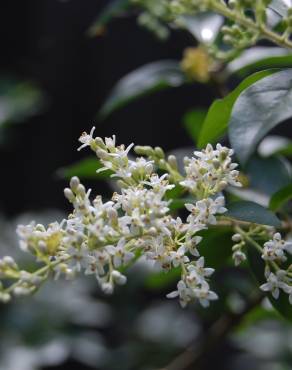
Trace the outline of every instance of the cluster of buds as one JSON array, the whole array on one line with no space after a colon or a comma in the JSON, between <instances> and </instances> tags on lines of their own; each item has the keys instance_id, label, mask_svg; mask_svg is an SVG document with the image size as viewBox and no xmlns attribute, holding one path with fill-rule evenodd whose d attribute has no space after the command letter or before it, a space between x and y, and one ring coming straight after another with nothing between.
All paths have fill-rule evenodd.
<instances>
[{"instance_id":1,"label":"cluster of buds","mask_svg":"<svg viewBox=\"0 0 292 370\"><path fill-rule=\"evenodd\" d=\"M244 247L246 246L246 242L245 241L239 233L237 233L232 236L232 241L236 243L236 244L233 245L232 250L233 252L232 257L236 266L240 265L243 262L247 259L246 255L244 252Z\"/></svg>"},{"instance_id":2,"label":"cluster of buds","mask_svg":"<svg viewBox=\"0 0 292 370\"><path fill-rule=\"evenodd\" d=\"M287 266L288 254L292 254L292 242L282 239L281 234L277 232L273 236L273 238L267 241L264 245L262 251L262 258L265 262L266 265L265 270L265 275L267 282L260 287L263 291L267 292L271 292L272 296L276 299L278 299L281 290L285 293L289 295L289 301L292 305L292 265Z\"/></svg>"},{"instance_id":3,"label":"cluster of buds","mask_svg":"<svg viewBox=\"0 0 292 370\"><path fill-rule=\"evenodd\" d=\"M169 294L168 297L178 296L182 307L195 299L205 307L218 296L210 288L208 279L214 270L204 266L204 258L200 255L198 245L202 238L197 233L217 223L217 216L226 211L224 197L219 193L228 185L238 185L236 166L231 160L232 151L218 144L215 150L210 144L204 151L194 153L195 157L185 159L185 173L180 173L174 156L166 157L162 148L136 147L136 152L144 156L133 159L129 158L128 153L133 146L116 145L115 137L102 139L94 136L94 127L89 134L83 133L79 139L82 145L79 149L89 146L95 153L103 166L99 171L110 171L120 187L120 191L113 194L112 199L104 202L100 196L91 199L91 191L85 189L76 176L71 179L70 186L64 190L65 196L73 206L73 211L68 218L60 223L54 222L47 227L33 223L18 227L21 249L33 255L42 267L34 272L19 271L18 267L10 257L5 257L0 264L0 277L2 281L0 299L5 303L12 296L26 295L35 292L43 281L52 275L56 280L61 276L70 279L80 272L95 276L102 290L107 294L112 293L116 284L121 285L125 284L127 279L121 270L142 255L159 269L167 272L173 268L181 267L181 279L178 284L178 290ZM195 201L185 204L186 209L190 212L185 221L178 217L171 215L169 206L171 202L166 193L178 184L191 193ZM164 174L158 175L156 169L163 170ZM6 283L12 280L12 285Z\"/></svg>"}]
</instances>

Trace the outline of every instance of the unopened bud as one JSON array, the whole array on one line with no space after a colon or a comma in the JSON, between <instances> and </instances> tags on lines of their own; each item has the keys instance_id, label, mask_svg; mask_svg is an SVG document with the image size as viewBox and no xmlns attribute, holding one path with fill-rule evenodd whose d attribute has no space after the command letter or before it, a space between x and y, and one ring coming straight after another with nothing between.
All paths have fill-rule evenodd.
<instances>
[{"instance_id":1,"label":"unopened bud","mask_svg":"<svg viewBox=\"0 0 292 370\"><path fill-rule=\"evenodd\" d=\"M111 275L114 280L117 284L122 285L126 284L127 280L126 276L122 275L119 271L115 270L113 270Z\"/></svg>"},{"instance_id":2,"label":"unopened bud","mask_svg":"<svg viewBox=\"0 0 292 370\"><path fill-rule=\"evenodd\" d=\"M65 188L64 190L64 194L67 199L71 202L74 202L75 201L75 197L71 189L69 188Z\"/></svg>"},{"instance_id":3,"label":"unopened bud","mask_svg":"<svg viewBox=\"0 0 292 370\"><path fill-rule=\"evenodd\" d=\"M177 164L177 160L175 156L173 155L169 155L168 158L168 162L173 169L177 170L178 166Z\"/></svg>"},{"instance_id":4,"label":"unopened bud","mask_svg":"<svg viewBox=\"0 0 292 370\"><path fill-rule=\"evenodd\" d=\"M113 284L109 282L105 283L104 282L101 286L102 291L106 294L109 295L113 293L114 287L113 289Z\"/></svg>"},{"instance_id":5,"label":"unopened bud","mask_svg":"<svg viewBox=\"0 0 292 370\"><path fill-rule=\"evenodd\" d=\"M158 158L163 159L165 156L163 149L160 147L155 147L155 154Z\"/></svg>"},{"instance_id":6,"label":"unopened bud","mask_svg":"<svg viewBox=\"0 0 292 370\"><path fill-rule=\"evenodd\" d=\"M232 241L237 242L243 241L242 240L242 236L238 233L234 234L232 237Z\"/></svg>"},{"instance_id":7,"label":"unopened bud","mask_svg":"<svg viewBox=\"0 0 292 370\"><path fill-rule=\"evenodd\" d=\"M75 193L77 189L77 188L80 183L80 181L78 177L76 176L75 176L71 178L70 183L70 187Z\"/></svg>"}]
</instances>

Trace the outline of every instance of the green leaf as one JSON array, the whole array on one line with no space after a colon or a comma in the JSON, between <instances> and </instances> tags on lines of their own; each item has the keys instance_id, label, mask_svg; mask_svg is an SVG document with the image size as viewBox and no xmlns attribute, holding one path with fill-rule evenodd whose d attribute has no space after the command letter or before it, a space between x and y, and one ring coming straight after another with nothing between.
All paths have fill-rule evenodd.
<instances>
[{"instance_id":1,"label":"green leaf","mask_svg":"<svg viewBox=\"0 0 292 370\"><path fill-rule=\"evenodd\" d=\"M259 285L261 285L266 282L264 272L265 265L259 253L254 249L252 245L249 245L247 256L248 258L249 265L253 275L257 281ZM292 307L288 299L288 295L281 290L280 291L280 295L278 299L274 299L270 293L267 294L268 298L275 309L287 320L292 321ZM289 255L288 264L292 262L291 256Z\"/></svg>"},{"instance_id":2,"label":"green leaf","mask_svg":"<svg viewBox=\"0 0 292 370\"><path fill-rule=\"evenodd\" d=\"M109 170L98 173L96 173L97 170L103 167L103 166L97 158L93 157L89 157L75 163L71 165L61 168L57 172L58 176L65 179L69 179L74 176L77 176L81 179L102 179L107 178L113 173Z\"/></svg>"},{"instance_id":3,"label":"green leaf","mask_svg":"<svg viewBox=\"0 0 292 370\"><path fill-rule=\"evenodd\" d=\"M243 81L240 84L236 89L224 98L222 99L215 100L211 106L208 112L199 135L198 142L198 147L201 148L205 147L209 143L213 143L217 141L220 137L224 135L227 130L228 124L233 106L240 93L253 84L267 76L275 72L275 70L267 70L265 71L258 72L248 77Z\"/></svg>"},{"instance_id":4,"label":"green leaf","mask_svg":"<svg viewBox=\"0 0 292 370\"><path fill-rule=\"evenodd\" d=\"M101 118L104 118L110 114L115 110L140 97L163 89L178 87L187 82L178 62L171 60L162 60L145 65L139 68L125 76L117 83L101 109L100 114Z\"/></svg>"},{"instance_id":5,"label":"green leaf","mask_svg":"<svg viewBox=\"0 0 292 370\"><path fill-rule=\"evenodd\" d=\"M13 79L9 79L5 78L0 80L0 126L5 125L12 123L22 122L26 118L31 116L39 112L40 108L42 108L44 103L44 97L39 88L32 83L28 81L24 81Z\"/></svg>"},{"instance_id":6,"label":"green leaf","mask_svg":"<svg viewBox=\"0 0 292 370\"><path fill-rule=\"evenodd\" d=\"M186 29L201 43L209 43L213 42L216 38L219 32L224 21L223 17L221 15L209 12L205 12L203 13L199 13L193 16L184 16L179 19L180 24Z\"/></svg>"},{"instance_id":7,"label":"green leaf","mask_svg":"<svg viewBox=\"0 0 292 370\"><path fill-rule=\"evenodd\" d=\"M202 126L206 117L206 111L201 109L193 109L185 114L183 118L183 124L190 137L191 137L195 144L196 144Z\"/></svg>"},{"instance_id":8,"label":"green leaf","mask_svg":"<svg viewBox=\"0 0 292 370\"><path fill-rule=\"evenodd\" d=\"M172 200L169 206L170 210L173 211L177 210L182 209L184 208L186 203L192 203L196 200L195 199L190 197L185 197L187 198L176 198L172 199Z\"/></svg>"},{"instance_id":9,"label":"green leaf","mask_svg":"<svg viewBox=\"0 0 292 370\"><path fill-rule=\"evenodd\" d=\"M269 207L271 210L276 211L279 209L287 202L291 199L292 199L292 184L289 184L275 193L271 198L270 200Z\"/></svg>"},{"instance_id":10,"label":"green leaf","mask_svg":"<svg viewBox=\"0 0 292 370\"><path fill-rule=\"evenodd\" d=\"M289 7L285 1L281 0L272 0L270 4L269 3L268 8L272 9L274 11L282 17L284 17L287 15Z\"/></svg>"},{"instance_id":11,"label":"green leaf","mask_svg":"<svg viewBox=\"0 0 292 370\"><path fill-rule=\"evenodd\" d=\"M292 106L291 102L292 96L292 69L288 69L273 74L258 81L244 91L237 99L232 110L229 126L229 137L232 147L235 151L240 162L244 164L256 148L260 140L273 128L286 119L292 117Z\"/></svg>"},{"instance_id":12,"label":"green leaf","mask_svg":"<svg viewBox=\"0 0 292 370\"><path fill-rule=\"evenodd\" d=\"M166 272L162 271L162 272L153 273L148 276L145 281L145 284L146 288L153 289L162 289L166 288L171 285L175 282L179 280L181 272L181 268L172 268L170 271Z\"/></svg>"},{"instance_id":13,"label":"green leaf","mask_svg":"<svg viewBox=\"0 0 292 370\"><path fill-rule=\"evenodd\" d=\"M261 158L257 156L253 156L248 163L246 169L246 173L249 179L250 187L251 188L269 196L270 196L277 191L286 185L291 184L291 165L286 159L281 157L277 157Z\"/></svg>"},{"instance_id":14,"label":"green leaf","mask_svg":"<svg viewBox=\"0 0 292 370\"><path fill-rule=\"evenodd\" d=\"M224 215L238 220L245 221L257 224L267 225L276 227L280 227L281 223L277 216L273 212L256 203L249 201L240 201L232 203L228 206L228 212Z\"/></svg>"},{"instance_id":15,"label":"green leaf","mask_svg":"<svg viewBox=\"0 0 292 370\"><path fill-rule=\"evenodd\" d=\"M231 238L233 234L231 228L219 228L221 229L216 228L202 231L199 234L203 237L202 241L198 244L198 248L201 256L204 256L205 260L205 265L216 269L221 268L232 255L232 247L233 243Z\"/></svg>"},{"instance_id":16,"label":"green leaf","mask_svg":"<svg viewBox=\"0 0 292 370\"><path fill-rule=\"evenodd\" d=\"M118 16L124 12L124 11L130 7L130 1L128 0L114 0L108 2L110 3L106 6L93 23L88 30L88 35L90 36L94 36L99 35L103 32L105 27L112 19L113 18Z\"/></svg>"},{"instance_id":17,"label":"green leaf","mask_svg":"<svg viewBox=\"0 0 292 370\"><path fill-rule=\"evenodd\" d=\"M240 56L236 58L227 65L226 72L229 74L237 74L241 76L247 75L253 71L257 70L261 70L269 68L287 68L292 66L292 53L288 50L278 47L266 47L258 46L243 51Z\"/></svg>"}]
</instances>

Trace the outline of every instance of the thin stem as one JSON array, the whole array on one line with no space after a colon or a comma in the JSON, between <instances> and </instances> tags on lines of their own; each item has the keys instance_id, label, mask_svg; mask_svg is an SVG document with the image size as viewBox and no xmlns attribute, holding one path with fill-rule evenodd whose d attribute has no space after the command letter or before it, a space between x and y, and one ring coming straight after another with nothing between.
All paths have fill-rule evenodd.
<instances>
[{"instance_id":1,"label":"thin stem","mask_svg":"<svg viewBox=\"0 0 292 370\"><path fill-rule=\"evenodd\" d=\"M283 47L292 48L292 42L288 39L286 35L284 36L279 34L271 30L264 25L256 23L251 19L246 17L245 15L233 10L229 8L225 5L217 0L211 0L209 3L209 8L229 19L240 25L244 26L245 28L253 30L259 33L262 37L272 41L276 44Z\"/></svg>"}]
</instances>

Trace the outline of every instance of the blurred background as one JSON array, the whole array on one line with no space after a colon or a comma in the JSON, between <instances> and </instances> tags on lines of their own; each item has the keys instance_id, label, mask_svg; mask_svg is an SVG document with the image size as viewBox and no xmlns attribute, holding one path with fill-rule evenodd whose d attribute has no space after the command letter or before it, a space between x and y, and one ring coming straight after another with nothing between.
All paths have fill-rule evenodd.
<instances>
[{"instance_id":1,"label":"blurred background","mask_svg":"<svg viewBox=\"0 0 292 370\"><path fill-rule=\"evenodd\" d=\"M194 145L183 124L183 115L192 108L206 109L219 94L217 86L195 83L145 96L101 119L98 113L116 82L126 74L143 65L158 60L181 60L184 48L195 45L194 39L184 31L172 31L168 39L162 42L152 33L137 24L136 13L118 17L94 36L87 34L89 29L109 0L28 0L22 2L11 0L1 5L0 20L1 36L0 82L0 164L2 171L0 193L0 256L8 254L21 258L24 265L32 262L19 252L15 229L17 224L26 223L33 219L45 223L62 219L70 208L63 196L63 190L71 173L76 169L73 164L88 157L89 152L76 152L79 134L95 125L97 137L116 135L119 143L161 146L167 151L178 150L189 151ZM25 299L0 307L0 370L76 369L127 370L150 370L161 369L190 345L197 348L206 331L220 315L220 305L204 312L194 307L182 310L176 302L167 301L164 296L175 284L175 278L152 273L142 262L129 270L127 286L119 288L112 298L104 297L99 291L94 279L80 279L73 282L52 282L31 299ZM252 312L231 335L227 336L195 365L187 368L198 369L229 369L286 370L291 369L292 331L267 304ZM228 301L235 313L242 305L242 295L251 290L254 283L245 271L234 272L231 267L218 273L217 288L223 295L228 285ZM84 183L107 198L112 190L110 184L87 174ZM236 78L230 85L237 84Z\"/></svg>"}]
</instances>

